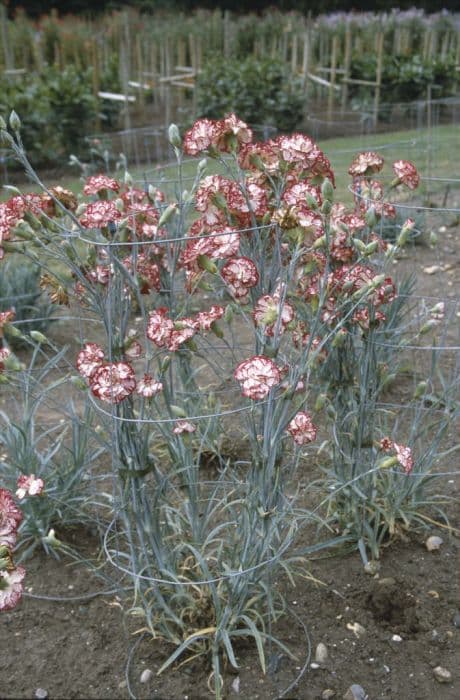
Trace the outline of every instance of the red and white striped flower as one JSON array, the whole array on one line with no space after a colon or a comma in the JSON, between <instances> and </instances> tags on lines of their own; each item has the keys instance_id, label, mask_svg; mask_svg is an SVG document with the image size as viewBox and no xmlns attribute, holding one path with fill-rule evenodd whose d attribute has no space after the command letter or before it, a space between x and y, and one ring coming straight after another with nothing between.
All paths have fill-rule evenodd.
<instances>
[{"instance_id":1,"label":"red and white striped flower","mask_svg":"<svg viewBox=\"0 0 460 700\"><path fill-rule=\"evenodd\" d=\"M413 190L417 188L420 181L420 177L415 166L411 162L403 160L399 160L393 163L393 170L398 181L396 184L405 184L409 189Z\"/></svg>"},{"instance_id":2,"label":"red and white striped flower","mask_svg":"<svg viewBox=\"0 0 460 700\"><path fill-rule=\"evenodd\" d=\"M348 170L349 174L354 177L368 176L379 172L382 170L384 163L384 158L377 153L370 151L358 153L352 162Z\"/></svg>"},{"instance_id":3,"label":"red and white striped flower","mask_svg":"<svg viewBox=\"0 0 460 700\"><path fill-rule=\"evenodd\" d=\"M96 368L89 378L90 387L93 394L102 401L109 403L118 404L134 392L136 388L136 382L133 368L128 363L120 362L115 363L105 363Z\"/></svg>"},{"instance_id":4,"label":"red and white striped flower","mask_svg":"<svg viewBox=\"0 0 460 700\"><path fill-rule=\"evenodd\" d=\"M10 491L0 487L0 545L3 544L9 547L15 546L17 535L17 530L23 518L22 514L15 502Z\"/></svg>"},{"instance_id":5,"label":"red and white striped flower","mask_svg":"<svg viewBox=\"0 0 460 700\"><path fill-rule=\"evenodd\" d=\"M255 264L250 258L243 257L233 257L221 268L221 275L228 286L230 292L234 298L243 302L247 301L249 289L257 285L259 279L259 275Z\"/></svg>"},{"instance_id":6,"label":"red and white striped flower","mask_svg":"<svg viewBox=\"0 0 460 700\"><path fill-rule=\"evenodd\" d=\"M11 610L17 606L21 599L23 591L23 580L25 576L25 570L22 566L18 566L11 571L5 570L0 571L0 611L6 611Z\"/></svg>"},{"instance_id":7,"label":"red and white striped flower","mask_svg":"<svg viewBox=\"0 0 460 700\"><path fill-rule=\"evenodd\" d=\"M76 366L80 375L88 379L93 373L104 361L104 352L98 344L94 343L86 343L77 356Z\"/></svg>"},{"instance_id":8,"label":"red and white striped flower","mask_svg":"<svg viewBox=\"0 0 460 700\"><path fill-rule=\"evenodd\" d=\"M137 384L136 392L145 398L150 398L158 394L163 390L163 386L162 382L155 380L152 376L148 374L144 374L143 378L138 381Z\"/></svg>"},{"instance_id":9,"label":"red and white striped flower","mask_svg":"<svg viewBox=\"0 0 460 700\"><path fill-rule=\"evenodd\" d=\"M174 322L167 317L168 311L166 307L160 307L149 314L146 333L148 338L160 348L167 347L170 340L171 334L174 330Z\"/></svg>"},{"instance_id":10,"label":"red and white striped flower","mask_svg":"<svg viewBox=\"0 0 460 700\"><path fill-rule=\"evenodd\" d=\"M183 141L183 149L185 154L194 156L207 150L213 145L216 139L218 131L214 120L204 118L196 121L191 128L185 133Z\"/></svg>"},{"instance_id":11,"label":"red and white striped flower","mask_svg":"<svg viewBox=\"0 0 460 700\"><path fill-rule=\"evenodd\" d=\"M286 301L281 301L280 293L276 292L272 295L263 295L257 302L254 307L253 315L256 326L263 326L265 335L273 337L276 328L279 335L283 334L288 324L292 322L295 314L294 309L290 303Z\"/></svg>"},{"instance_id":12,"label":"red and white striped flower","mask_svg":"<svg viewBox=\"0 0 460 700\"><path fill-rule=\"evenodd\" d=\"M95 195L101 192L107 193L108 190L118 193L120 189L120 184L114 179L104 174L92 175L87 179L83 189L84 195Z\"/></svg>"},{"instance_id":13,"label":"red and white striped flower","mask_svg":"<svg viewBox=\"0 0 460 700\"><path fill-rule=\"evenodd\" d=\"M38 495L42 493L44 488L44 482L41 478L35 477L34 473L29 475L20 475L17 480L17 485L16 496L20 501L27 496L33 496Z\"/></svg>"},{"instance_id":14,"label":"red and white striped flower","mask_svg":"<svg viewBox=\"0 0 460 700\"><path fill-rule=\"evenodd\" d=\"M4 361L11 355L11 352L9 348L5 347L1 347L0 350L0 373L4 371L5 367Z\"/></svg>"},{"instance_id":15,"label":"red and white striped flower","mask_svg":"<svg viewBox=\"0 0 460 700\"><path fill-rule=\"evenodd\" d=\"M268 357L261 355L255 355L239 363L234 372L234 378L241 383L243 395L254 400L259 400L265 398L268 394L271 388L280 383L282 378L279 367Z\"/></svg>"},{"instance_id":16,"label":"red and white striped flower","mask_svg":"<svg viewBox=\"0 0 460 700\"><path fill-rule=\"evenodd\" d=\"M186 420L177 420L174 425L173 432L175 434L192 433L196 431L196 426L190 422Z\"/></svg>"},{"instance_id":17,"label":"red and white striped flower","mask_svg":"<svg viewBox=\"0 0 460 700\"><path fill-rule=\"evenodd\" d=\"M88 204L83 214L79 220L81 225L85 228L98 228L105 227L110 223L118 221L121 219L121 214L118 210L113 200L109 201L105 200L100 200L89 204Z\"/></svg>"},{"instance_id":18,"label":"red and white striped flower","mask_svg":"<svg viewBox=\"0 0 460 700\"><path fill-rule=\"evenodd\" d=\"M294 441L297 445L305 445L315 440L317 435L317 427L313 424L310 414L304 411L299 411L289 423L287 427L287 432L293 437Z\"/></svg>"},{"instance_id":19,"label":"red and white striped flower","mask_svg":"<svg viewBox=\"0 0 460 700\"><path fill-rule=\"evenodd\" d=\"M411 448L395 443L393 443L393 448L395 449L398 462L402 465L406 474L411 473L414 465L414 461Z\"/></svg>"}]
</instances>

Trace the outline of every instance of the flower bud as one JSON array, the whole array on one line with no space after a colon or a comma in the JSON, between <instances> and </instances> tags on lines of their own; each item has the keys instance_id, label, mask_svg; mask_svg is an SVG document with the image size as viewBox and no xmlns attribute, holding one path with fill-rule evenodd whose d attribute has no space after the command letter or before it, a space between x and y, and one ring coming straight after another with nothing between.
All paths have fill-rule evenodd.
<instances>
[{"instance_id":1,"label":"flower bud","mask_svg":"<svg viewBox=\"0 0 460 700\"><path fill-rule=\"evenodd\" d=\"M367 256L374 254L377 251L379 243L376 240L371 242L365 246L364 255Z\"/></svg>"},{"instance_id":2,"label":"flower bud","mask_svg":"<svg viewBox=\"0 0 460 700\"><path fill-rule=\"evenodd\" d=\"M224 334L218 323L214 320L211 324L210 328L213 333L220 339L224 339Z\"/></svg>"},{"instance_id":3,"label":"flower bud","mask_svg":"<svg viewBox=\"0 0 460 700\"><path fill-rule=\"evenodd\" d=\"M50 529L47 535L42 540L44 543L53 547L60 547L62 544L62 542L58 540L55 534L55 530L54 529Z\"/></svg>"},{"instance_id":4,"label":"flower bud","mask_svg":"<svg viewBox=\"0 0 460 700\"><path fill-rule=\"evenodd\" d=\"M375 225L377 221L375 210L374 206L370 206L367 210L364 217L367 224L369 228L373 228Z\"/></svg>"},{"instance_id":5,"label":"flower bud","mask_svg":"<svg viewBox=\"0 0 460 700\"><path fill-rule=\"evenodd\" d=\"M420 332L421 335L425 334L435 329L438 325L438 321L434 319L430 319L421 327Z\"/></svg>"},{"instance_id":6,"label":"flower bud","mask_svg":"<svg viewBox=\"0 0 460 700\"><path fill-rule=\"evenodd\" d=\"M86 383L82 377L78 376L73 376L69 379L74 387L83 391L86 391L88 387Z\"/></svg>"},{"instance_id":7,"label":"flower bud","mask_svg":"<svg viewBox=\"0 0 460 700\"><path fill-rule=\"evenodd\" d=\"M185 418L188 416L187 415L186 411L182 408L176 405L171 404L170 407L171 413L175 416L181 418Z\"/></svg>"},{"instance_id":8,"label":"flower bud","mask_svg":"<svg viewBox=\"0 0 460 700\"><path fill-rule=\"evenodd\" d=\"M9 120L9 124L12 130L16 132L20 130L21 126L21 122L16 112L13 110L10 115Z\"/></svg>"},{"instance_id":9,"label":"flower bud","mask_svg":"<svg viewBox=\"0 0 460 700\"><path fill-rule=\"evenodd\" d=\"M204 158L200 160L197 167L198 173L201 175L205 170L207 166L207 160L208 159Z\"/></svg>"},{"instance_id":10,"label":"flower bud","mask_svg":"<svg viewBox=\"0 0 460 700\"><path fill-rule=\"evenodd\" d=\"M332 203L334 196L334 189L332 184L330 180L326 178L323 183L321 187L321 192L324 200L326 200Z\"/></svg>"},{"instance_id":11,"label":"flower bud","mask_svg":"<svg viewBox=\"0 0 460 700\"><path fill-rule=\"evenodd\" d=\"M362 240L355 238L353 238L352 241L355 247L361 254L365 254L366 246Z\"/></svg>"},{"instance_id":12,"label":"flower bud","mask_svg":"<svg viewBox=\"0 0 460 700\"><path fill-rule=\"evenodd\" d=\"M306 195L306 202L308 207L312 210L317 210L318 208L318 202L316 198L308 192Z\"/></svg>"},{"instance_id":13,"label":"flower bud","mask_svg":"<svg viewBox=\"0 0 460 700\"><path fill-rule=\"evenodd\" d=\"M197 261L200 268L209 272L212 274L216 274L218 271L217 265L206 255L200 255L197 257Z\"/></svg>"},{"instance_id":14,"label":"flower bud","mask_svg":"<svg viewBox=\"0 0 460 700\"><path fill-rule=\"evenodd\" d=\"M422 397L425 393L429 384L425 381L421 381L417 386L414 393L414 399L417 399Z\"/></svg>"},{"instance_id":15,"label":"flower bud","mask_svg":"<svg viewBox=\"0 0 460 700\"><path fill-rule=\"evenodd\" d=\"M326 394L324 393L320 393L322 394L319 394L316 400L314 407L314 411L318 412L318 411L322 410L327 403L328 399Z\"/></svg>"},{"instance_id":16,"label":"flower bud","mask_svg":"<svg viewBox=\"0 0 460 700\"><path fill-rule=\"evenodd\" d=\"M332 207L332 206L331 202L327 199L325 199L321 207L321 213L327 216L330 214Z\"/></svg>"},{"instance_id":17,"label":"flower bud","mask_svg":"<svg viewBox=\"0 0 460 700\"><path fill-rule=\"evenodd\" d=\"M160 227L167 223L170 220L174 213L176 213L177 209L177 205L175 204L171 204L164 210L159 220L158 226Z\"/></svg>"},{"instance_id":18,"label":"flower bud","mask_svg":"<svg viewBox=\"0 0 460 700\"><path fill-rule=\"evenodd\" d=\"M9 148L14 145L14 140L12 136L5 130L1 129L3 130L0 130L0 146L4 147L5 148Z\"/></svg>"},{"instance_id":19,"label":"flower bud","mask_svg":"<svg viewBox=\"0 0 460 700\"><path fill-rule=\"evenodd\" d=\"M326 236L322 235L324 236L322 236L314 241L312 248L316 250L317 249L325 246L326 244Z\"/></svg>"},{"instance_id":20,"label":"flower bud","mask_svg":"<svg viewBox=\"0 0 460 700\"><path fill-rule=\"evenodd\" d=\"M35 330L31 330L33 331L30 331L30 337L38 343L41 344L46 344L48 341L45 335L38 331Z\"/></svg>"},{"instance_id":21,"label":"flower bud","mask_svg":"<svg viewBox=\"0 0 460 700\"><path fill-rule=\"evenodd\" d=\"M377 466L381 469L391 468L391 467L396 465L398 463L398 459L397 456L391 456L379 462Z\"/></svg>"},{"instance_id":22,"label":"flower bud","mask_svg":"<svg viewBox=\"0 0 460 700\"><path fill-rule=\"evenodd\" d=\"M172 123L168 129L168 138L170 142L173 146L177 148L181 148L182 142L177 124Z\"/></svg>"}]
</instances>

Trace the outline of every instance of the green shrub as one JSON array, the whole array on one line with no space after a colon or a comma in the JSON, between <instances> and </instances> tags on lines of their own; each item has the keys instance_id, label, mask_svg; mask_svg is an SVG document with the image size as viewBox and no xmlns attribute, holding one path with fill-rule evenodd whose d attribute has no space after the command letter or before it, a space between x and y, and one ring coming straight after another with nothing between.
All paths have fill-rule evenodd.
<instances>
[{"instance_id":1,"label":"green shrub","mask_svg":"<svg viewBox=\"0 0 460 700\"><path fill-rule=\"evenodd\" d=\"M410 56L394 55L386 55L383 62L382 71L382 84L381 95L382 101L392 103L413 101L419 99L427 99L427 87L431 84L433 88L432 96L436 98L443 97L453 94L456 74L455 69L455 58L451 56L444 59L424 60L418 53ZM351 68L351 77L355 79L375 80L377 64L376 54L360 54L353 57ZM352 98L365 98L369 93L369 88L357 85L352 85L350 94Z\"/></svg>"},{"instance_id":2,"label":"green shrub","mask_svg":"<svg viewBox=\"0 0 460 700\"><path fill-rule=\"evenodd\" d=\"M207 63L199 77L197 87L197 98L198 116L218 119L230 112L236 112L241 119L251 124L271 124L283 132L297 129L302 122L304 114L304 94L300 81L289 75L287 68L283 63L271 59L257 60L251 56L242 61L219 58Z\"/></svg>"},{"instance_id":3,"label":"green shrub","mask_svg":"<svg viewBox=\"0 0 460 700\"><path fill-rule=\"evenodd\" d=\"M67 159L71 153L77 153L82 157L87 155L88 151L85 135L94 131L97 113L97 103L92 91L91 69L82 71L73 66L69 66L62 70L50 66L40 75L32 75L19 80L0 79L0 113L6 120L13 109L21 115L22 123L21 133L28 155L35 164L44 165L54 164ZM102 120L114 123L114 108L110 104L108 115L100 114Z\"/></svg>"}]
</instances>

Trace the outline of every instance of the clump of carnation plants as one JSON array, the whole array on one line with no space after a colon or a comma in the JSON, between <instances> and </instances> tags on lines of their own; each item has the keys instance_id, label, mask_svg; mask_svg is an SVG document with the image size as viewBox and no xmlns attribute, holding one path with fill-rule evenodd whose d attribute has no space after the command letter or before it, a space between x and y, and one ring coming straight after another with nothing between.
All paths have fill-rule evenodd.
<instances>
[{"instance_id":1,"label":"clump of carnation plants","mask_svg":"<svg viewBox=\"0 0 460 700\"><path fill-rule=\"evenodd\" d=\"M305 559L295 554L296 536L302 525L313 520L292 484L314 450L320 430L329 443L333 467L326 484L336 489L328 527L338 535L304 548L304 554L337 542L353 541L364 554L368 543L377 557L376 538L358 523L347 524L343 514L358 503L362 512L375 512L374 493L366 481L371 473L374 485L385 479L386 489L408 482L416 459L405 439L349 423L383 387L381 357L369 340L398 324L398 290L383 266L403 243L409 222L392 248L377 235L379 216L390 215L383 196L363 208L363 193L383 164L375 153L361 154L351 167L357 201L353 211L334 201L334 177L329 160L310 137L299 133L255 143L251 129L233 113L220 120L200 119L181 137L173 125L169 136L177 157L176 195L172 197L151 184L139 190L127 174L123 183L104 174L89 177L77 204L63 189L23 198L20 205L2 204L2 240L5 253L18 248L43 266L42 286L55 302L81 308L82 344L75 358L74 383L89 395L100 424L99 438L111 458L113 474L113 518L104 536L105 557L133 582L135 595L130 612L142 618L141 630L174 646L160 670L203 654L210 662L209 686L219 698L224 693L223 659L238 669L240 639L253 638L265 672L267 648L293 654L273 633L271 623L290 611L277 579L283 571L291 581L305 570ZM2 135L33 176L21 146L17 117ZM414 186L417 175L410 163L396 163L393 187ZM184 157L199 157L191 185ZM52 214L43 205L50 200L55 205ZM374 456L370 465L363 443ZM362 373L372 382L359 384Z\"/></svg>"}]
</instances>

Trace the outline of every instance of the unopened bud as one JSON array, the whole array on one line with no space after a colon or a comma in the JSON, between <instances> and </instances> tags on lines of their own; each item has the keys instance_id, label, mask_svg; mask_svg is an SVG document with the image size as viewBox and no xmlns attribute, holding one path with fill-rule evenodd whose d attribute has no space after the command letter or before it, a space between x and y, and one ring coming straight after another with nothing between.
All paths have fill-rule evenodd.
<instances>
[{"instance_id":1,"label":"unopened bud","mask_svg":"<svg viewBox=\"0 0 460 700\"><path fill-rule=\"evenodd\" d=\"M186 411L182 408L176 405L171 404L170 407L171 413L176 417L182 418L186 418L188 416L187 415Z\"/></svg>"},{"instance_id":2,"label":"unopened bud","mask_svg":"<svg viewBox=\"0 0 460 700\"><path fill-rule=\"evenodd\" d=\"M308 207L312 210L317 210L319 206L317 200L314 196L307 192L306 197L306 203Z\"/></svg>"},{"instance_id":3,"label":"unopened bud","mask_svg":"<svg viewBox=\"0 0 460 700\"><path fill-rule=\"evenodd\" d=\"M377 251L379 243L377 240L371 242L365 246L364 254L365 256L369 256L373 254Z\"/></svg>"},{"instance_id":4,"label":"unopened bud","mask_svg":"<svg viewBox=\"0 0 460 700\"><path fill-rule=\"evenodd\" d=\"M376 216L375 209L372 205L367 210L364 217L367 225L369 228L373 228L375 225L377 220Z\"/></svg>"},{"instance_id":5,"label":"unopened bud","mask_svg":"<svg viewBox=\"0 0 460 700\"><path fill-rule=\"evenodd\" d=\"M327 216L328 215L330 214L332 207L331 201L330 201L327 199L325 199L321 207L321 213Z\"/></svg>"},{"instance_id":6,"label":"unopened bud","mask_svg":"<svg viewBox=\"0 0 460 700\"><path fill-rule=\"evenodd\" d=\"M414 399L417 399L422 397L425 393L429 384L425 381L421 381L417 386L415 391L414 394Z\"/></svg>"},{"instance_id":7,"label":"unopened bud","mask_svg":"<svg viewBox=\"0 0 460 700\"><path fill-rule=\"evenodd\" d=\"M14 145L14 139L6 130L2 129L0 131L0 146L4 147L5 148L9 148Z\"/></svg>"},{"instance_id":8,"label":"unopened bud","mask_svg":"<svg viewBox=\"0 0 460 700\"><path fill-rule=\"evenodd\" d=\"M168 138L170 142L173 146L177 148L181 148L182 142L177 124L172 123L168 129Z\"/></svg>"},{"instance_id":9,"label":"unopened bud","mask_svg":"<svg viewBox=\"0 0 460 700\"><path fill-rule=\"evenodd\" d=\"M200 255L197 257L197 261L200 268L209 272L212 274L216 274L218 270L217 266L208 256L204 255Z\"/></svg>"},{"instance_id":10,"label":"unopened bud","mask_svg":"<svg viewBox=\"0 0 460 700\"><path fill-rule=\"evenodd\" d=\"M377 466L381 469L391 468L391 467L396 465L398 463L398 459L397 456L391 456L379 462Z\"/></svg>"},{"instance_id":11,"label":"unopened bud","mask_svg":"<svg viewBox=\"0 0 460 700\"><path fill-rule=\"evenodd\" d=\"M38 343L41 344L46 344L48 341L45 335L38 331L35 330L31 330L33 331L30 331L30 337Z\"/></svg>"},{"instance_id":12,"label":"unopened bud","mask_svg":"<svg viewBox=\"0 0 460 700\"><path fill-rule=\"evenodd\" d=\"M43 538L43 542L53 547L60 547L62 543L57 538L54 529L50 529L47 535Z\"/></svg>"},{"instance_id":13,"label":"unopened bud","mask_svg":"<svg viewBox=\"0 0 460 700\"><path fill-rule=\"evenodd\" d=\"M198 173L201 175L205 170L207 166L207 160L208 159L204 158L200 160L197 167Z\"/></svg>"},{"instance_id":14,"label":"unopened bud","mask_svg":"<svg viewBox=\"0 0 460 700\"><path fill-rule=\"evenodd\" d=\"M324 236L322 236L314 241L313 245L313 249L317 249L325 246L326 244L326 236L322 235Z\"/></svg>"},{"instance_id":15,"label":"unopened bud","mask_svg":"<svg viewBox=\"0 0 460 700\"><path fill-rule=\"evenodd\" d=\"M429 238L429 242L430 246L434 246L436 245L438 241L438 237L436 233L433 231L431 231L430 234Z\"/></svg>"},{"instance_id":16,"label":"unopened bud","mask_svg":"<svg viewBox=\"0 0 460 700\"><path fill-rule=\"evenodd\" d=\"M421 335L425 334L431 331L438 326L438 321L434 319L430 319L421 327L420 332Z\"/></svg>"},{"instance_id":17,"label":"unopened bud","mask_svg":"<svg viewBox=\"0 0 460 700\"><path fill-rule=\"evenodd\" d=\"M177 210L177 205L175 204L171 204L164 210L159 220L158 226L160 227L167 223L176 212Z\"/></svg>"},{"instance_id":18,"label":"unopened bud","mask_svg":"<svg viewBox=\"0 0 460 700\"><path fill-rule=\"evenodd\" d=\"M356 249L362 254L364 254L366 249L366 246L364 242L357 238L353 238L352 241Z\"/></svg>"},{"instance_id":19,"label":"unopened bud","mask_svg":"<svg viewBox=\"0 0 460 700\"><path fill-rule=\"evenodd\" d=\"M88 389L87 385L83 378L79 376L73 376L69 379L74 387L80 390L85 391Z\"/></svg>"},{"instance_id":20,"label":"unopened bud","mask_svg":"<svg viewBox=\"0 0 460 700\"><path fill-rule=\"evenodd\" d=\"M316 400L314 407L314 411L318 412L318 411L322 410L327 403L328 399L326 394L324 393L320 393L322 394L319 394Z\"/></svg>"},{"instance_id":21,"label":"unopened bud","mask_svg":"<svg viewBox=\"0 0 460 700\"><path fill-rule=\"evenodd\" d=\"M129 187L131 187L133 183L133 181L132 177L128 171L126 170L124 174L124 183Z\"/></svg>"},{"instance_id":22,"label":"unopened bud","mask_svg":"<svg viewBox=\"0 0 460 700\"><path fill-rule=\"evenodd\" d=\"M9 120L9 124L12 130L16 132L20 130L21 126L21 122L16 112L13 110L10 115Z\"/></svg>"},{"instance_id":23,"label":"unopened bud","mask_svg":"<svg viewBox=\"0 0 460 700\"><path fill-rule=\"evenodd\" d=\"M219 339L223 339L224 338L224 334L222 330L217 322L213 321L210 326L211 330Z\"/></svg>"},{"instance_id":24,"label":"unopened bud","mask_svg":"<svg viewBox=\"0 0 460 700\"><path fill-rule=\"evenodd\" d=\"M334 197L334 189L332 184L330 180L326 178L323 183L321 187L321 192L324 200L329 200L327 201L332 202Z\"/></svg>"}]
</instances>

